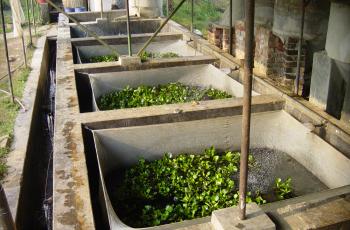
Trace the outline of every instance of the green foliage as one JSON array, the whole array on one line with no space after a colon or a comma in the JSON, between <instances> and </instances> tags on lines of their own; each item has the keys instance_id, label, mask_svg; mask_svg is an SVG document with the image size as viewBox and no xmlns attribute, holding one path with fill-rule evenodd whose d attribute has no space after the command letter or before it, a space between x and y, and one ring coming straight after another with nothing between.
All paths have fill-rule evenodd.
<instances>
[{"instance_id":1,"label":"green foliage","mask_svg":"<svg viewBox=\"0 0 350 230\"><path fill-rule=\"evenodd\" d=\"M85 59L83 57L83 63L92 63L105 62L109 62L118 61L118 56L114 55L104 55L102 56L96 56Z\"/></svg>"},{"instance_id":2,"label":"green foliage","mask_svg":"<svg viewBox=\"0 0 350 230\"><path fill-rule=\"evenodd\" d=\"M222 154L217 153L214 147L205 150L203 154L184 153L172 158L171 153L167 153L159 160L148 162L143 159L139 160L138 164L126 170L122 183L116 190L114 194L118 214L124 222L134 227L139 227L152 226L207 216L211 214L214 210L231 206L238 204L239 198L233 177L238 171L240 159L240 152L235 152L227 151ZM248 192L246 202L255 202L259 204L267 203L258 192L254 197Z\"/></svg>"},{"instance_id":3,"label":"green foliage","mask_svg":"<svg viewBox=\"0 0 350 230\"><path fill-rule=\"evenodd\" d=\"M9 151L9 149L7 148L0 148L0 179L4 179L3 178L7 172L7 166L5 160L5 158L7 154Z\"/></svg>"},{"instance_id":4,"label":"green foliage","mask_svg":"<svg viewBox=\"0 0 350 230\"><path fill-rule=\"evenodd\" d=\"M159 53L145 51L141 54L140 58L141 56L141 61L144 62L148 60L148 59L155 58L170 58L179 57L179 55L178 54L173 52Z\"/></svg>"},{"instance_id":5,"label":"green foliage","mask_svg":"<svg viewBox=\"0 0 350 230\"><path fill-rule=\"evenodd\" d=\"M233 97L226 92L211 88L200 89L200 87L190 86L185 85L180 83L170 83L165 85L151 86L145 86L143 85L136 88L132 88L128 86L123 89L119 91L114 91L106 94L100 97L97 101L98 107L102 110L106 110L126 108L141 107L146 106L168 104L189 102L192 101L208 100L228 98Z\"/></svg>"},{"instance_id":6,"label":"green foliage","mask_svg":"<svg viewBox=\"0 0 350 230\"><path fill-rule=\"evenodd\" d=\"M224 10L224 9L215 4L216 1L206 0L199 1L194 1L194 28L200 30L203 34L205 36L207 32L208 25L219 20ZM191 1L186 2L182 6L176 13L172 19L185 27L190 28L191 22ZM174 0L174 7L181 1L179 0Z\"/></svg>"},{"instance_id":7,"label":"green foliage","mask_svg":"<svg viewBox=\"0 0 350 230\"><path fill-rule=\"evenodd\" d=\"M283 183L283 181L281 178L277 178L275 181L275 193L278 199L282 200L287 198L291 198L293 194L292 194L293 192L291 182L291 178L286 179Z\"/></svg>"}]
</instances>

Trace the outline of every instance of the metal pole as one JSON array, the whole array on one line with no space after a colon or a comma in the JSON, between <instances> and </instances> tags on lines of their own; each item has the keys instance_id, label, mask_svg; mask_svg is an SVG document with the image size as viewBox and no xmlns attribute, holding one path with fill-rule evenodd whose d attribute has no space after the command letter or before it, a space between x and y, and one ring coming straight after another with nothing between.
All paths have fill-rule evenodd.
<instances>
[{"instance_id":1,"label":"metal pole","mask_svg":"<svg viewBox=\"0 0 350 230\"><path fill-rule=\"evenodd\" d=\"M0 0L1 6L1 18L2 22L3 36L4 41L5 53L7 65L8 74L9 78L9 89L11 94L11 98L13 103L15 102L15 100L13 92L13 87L12 80L11 69L9 60L9 56L7 43L6 30L5 25L5 21L3 9L3 0Z\"/></svg>"},{"instance_id":2,"label":"metal pole","mask_svg":"<svg viewBox=\"0 0 350 230\"><path fill-rule=\"evenodd\" d=\"M127 21L127 28L128 44L128 50L129 56L132 56L131 38L130 23L129 7L129 0L126 0L126 4L124 5L126 5Z\"/></svg>"},{"instance_id":3,"label":"metal pole","mask_svg":"<svg viewBox=\"0 0 350 230\"><path fill-rule=\"evenodd\" d=\"M300 74L301 70L301 53L303 37L304 24L305 12L306 4L305 0L301 0L301 8L302 12L300 24L300 32L298 49L297 64L297 71L295 81L294 93L297 95L298 95L299 89Z\"/></svg>"},{"instance_id":4,"label":"metal pole","mask_svg":"<svg viewBox=\"0 0 350 230\"><path fill-rule=\"evenodd\" d=\"M35 11L33 10L35 10L33 0L31 0L31 4L32 16L33 20L34 30L35 36L37 34L36 27L36 26Z\"/></svg>"},{"instance_id":5,"label":"metal pole","mask_svg":"<svg viewBox=\"0 0 350 230\"><path fill-rule=\"evenodd\" d=\"M229 54L233 55L232 54L233 43L232 36L233 31L232 18L232 8L233 10L232 0L230 0L229 9L229 19L230 17L229 24L229 28L230 26L229 31Z\"/></svg>"},{"instance_id":6,"label":"metal pole","mask_svg":"<svg viewBox=\"0 0 350 230\"><path fill-rule=\"evenodd\" d=\"M103 18L103 0L100 0L101 14L101 18Z\"/></svg>"},{"instance_id":7,"label":"metal pole","mask_svg":"<svg viewBox=\"0 0 350 230\"><path fill-rule=\"evenodd\" d=\"M29 10L30 5L29 7L29 0L26 0L27 14L28 20L27 18L28 22L28 27L29 31L30 41L28 45L31 46L33 45L32 37L31 28L30 11Z\"/></svg>"},{"instance_id":8,"label":"metal pole","mask_svg":"<svg viewBox=\"0 0 350 230\"><path fill-rule=\"evenodd\" d=\"M166 16L170 15L169 14L169 0L166 0Z\"/></svg>"},{"instance_id":9,"label":"metal pole","mask_svg":"<svg viewBox=\"0 0 350 230\"><path fill-rule=\"evenodd\" d=\"M167 23L173 16L183 4L186 0L181 0L181 1L174 10L166 19L161 25L155 32L152 36L152 37L148 39L148 40L144 45L139 51L137 54L139 57L148 46L151 42L163 28Z\"/></svg>"},{"instance_id":10,"label":"metal pole","mask_svg":"<svg viewBox=\"0 0 350 230\"><path fill-rule=\"evenodd\" d=\"M109 45L101 39L99 37L96 33L90 30L84 26L80 24L81 23L74 18L69 15L56 5L50 0L46 0L47 4L48 3L59 12L66 16L67 17L73 22L77 24L77 26L81 28L83 30L87 32L91 35L101 44L110 50L114 55L119 56L119 55L116 49Z\"/></svg>"},{"instance_id":11,"label":"metal pole","mask_svg":"<svg viewBox=\"0 0 350 230\"><path fill-rule=\"evenodd\" d=\"M194 0L191 0L191 31L193 34L194 28Z\"/></svg>"},{"instance_id":12,"label":"metal pole","mask_svg":"<svg viewBox=\"0 0 350 230\"><path fill-rule=\"evenodd\" d=\"M248 164L248 155L250 143L250 129L251 107L252 76L254 56L253 52L254 42L254 10L255 0L245 0L245 49L244 72L244 89L243 102L242 125L241 155L240 160L240 172L239 195L239 218L243 221L246 217L246 192L247 186Z\"/></svg>"},{"instance_id":13,"label":"metal pole","mask_svg":"<svg viewBox=\"0 0 350 230\"><path fill-rule=\"evenodd\" d=\"M27 62L26 50L24 38L24 36L22 33L21 40L22 42L23 56L26 69L28 67Z\"/></svg>"}]
</instances>

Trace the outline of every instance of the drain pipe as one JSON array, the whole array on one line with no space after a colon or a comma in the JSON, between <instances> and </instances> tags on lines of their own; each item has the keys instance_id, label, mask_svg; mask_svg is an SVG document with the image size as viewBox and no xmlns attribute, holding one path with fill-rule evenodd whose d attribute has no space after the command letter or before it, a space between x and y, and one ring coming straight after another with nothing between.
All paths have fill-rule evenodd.
<instances>
[{"instance_id":1,"label":"drain pipe","mask_svg":"<svg viewBox=\"0 0 350 230\"><path fill-rule=\"evenodd\" d=\"M244 70L244 77L243 81L244 85L243 104L242 123L241 151L240 164L240 171L239 194L239 218L242 220L246 219L246 198L247 186L248 164L248 155L250 143L250 132L251 110L252 81L252 76L254 56L253 52L254 42L253 44L254 32L254 14L255 0L245 0L245 47Z\"/></svg>"},{"instance_id":2,"label":"drain pipe","mask_svg":"<svg viewBox=\"0 0 350 230\"><path fill-rule=\"evenodd\" d=\"M109 45L101 39L99 37L96 33L90 30L86 27L84 26L78 21L73 17L69 15L61 9L55 4L50 0L44 0L48 3L59 12L66 16L67 17L72 21L79 27L86 32L90 34L101 44L111 51L114 55L119 56L119 54L116 49Z\"/></svg>"},{"instance_id":3,"label":"drain pipe","mask_svg":"<svg viewBox=\"0 0 350 230\"><path fill-rule=\"evenodd\" d=\"M182 0L177 6L174 10L166 19L161 25L155 32L148 40L144 45L139 51L137 54L137 56L141 56L141 55L144 51L149 45L152 41L158 34L163 28L167 23L174 15L180 8L186 0Z\"/></svg>"},{"instance_id":4,"label":"drain pipe","mask_svg":"<svg viewBox=\"0 0 350 230\"><path fill-rule=\"evenodd\" d=\"M229 54L232 55L232 46L233 44L232 37L233 30L232 25L233 27L232 22L232 11L233 9L232 0L230 0L229 7L229 28L230 26L229 31Z\"/></svg>"},{"instance_id":5,"label":"drain pipe","mask_svg":"<svg viewBox=\"0 0 350 230\"><path fill-rule=\"evenodd\" d=\"M297 95L298 95L299 89L299 82L301 78L300 76L301 68L301 52L303 39L304 23L305 13L305 9L308 4L310 1L311 0L305 1L307 0L301 0L301 7L302 13L301 18L299 42L298 46L297 65L297 71L295 81L294 93Z\"/></svg>"},{"instance_id":6,"label":"drain pipe","mask_svg":"<svg viewBox=\"0 0 350 230\"><path fill-rule=\"evenodd\" d=\"M130 23L129 7L129 0L125 0L126 4L125 2L126 7L127 19L127 32L128 36L127 34L128 38L128 50L129 56L132 56L131 38Z\"/></svg>"},{"instance_id":7,"label":"drain pipe","mask_svg":"<svg viewBox=\"0 0 350 230\"><path fill-rule=\"evenodd\" d=\"M4 44L5 50L5 54L7 66L8 73L9 79L9 86L11 97L13 104L15 101L15 99L13 91L12 77L11 73L11 69L9 59L8 47L7 42L6 32L5 21L3 9L4 9L3 0L0 0L1 14L2 25L3 33Z\"/></svg>"}]
</instances>

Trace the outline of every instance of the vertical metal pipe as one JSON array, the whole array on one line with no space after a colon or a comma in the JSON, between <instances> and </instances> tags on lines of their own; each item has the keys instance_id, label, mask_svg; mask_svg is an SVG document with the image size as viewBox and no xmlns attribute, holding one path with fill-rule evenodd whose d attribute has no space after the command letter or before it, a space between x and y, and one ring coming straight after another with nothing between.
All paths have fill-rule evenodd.
<instances>
[{"instance_id":1,"label":"vertical metal pipe","mask_svg":"<svg viewBox=\"0 0 350 230\"><path fill-rule=\"evenodd\" d=\"M131 38L130 23L129 7L129 0L125 0L126 4L125 2L126 7L127 19L127 27L128 43L128 50L129 56L132 56Z\"/></svg>"},{"instance_id":2,"label":"vertical metal pipe","mask_svg":"<svg viewBox=\"0 0 350 230\"><path fill-rule=\"evenodd\" d=\"M31 4L32 16L33 20L34 30L35 36L37 34L36 27L35 11L33 0L31 0Z\"/></svg>"},{"instance_id":3,"label":"vertical metal pipe","mask_svg":"<svg viewBox=\"0 0 350 230\"><path fill-rule=\"evenodd\" d=\"M100 0L101 14L101 18L103 18L103 0Z\"/></svg>"},{"instance_id":4,"label":"vertical metal pipe","mask_svg":"<svg viewBox=\"0 0 350 230\"><path fill-rule=\"evenodd\" d=\"M22 34L21 39L22 42L23 56L26 69L28 67L27 62L26 50L24 38L24 34Z\"/></svg>"},{"instance_id":5,"label":"vertical metal pipe","mask_svg":"<svg viewBox=\"0 0 350 230\"><path fill-rule=\"evenodd\" d=\"M230 26L229 31L229 54L233 55L232 54L233 43L232 36L233 31L232 18L232 12L233 8L232 4L232 0L230 0L229 9L229 28Z\"/></svg>"},{"instance_id":6,"label":"vertical metal pipe","mask_svg":"<svg viewBox=\"0 0 350 230\"><path fill-rule=\"evenodd\" d=\"M239 218L243 221L246 217L246 198L248 167L248 155L250 143L250 129L251 107L252 76L254 56L253 52L254 42L254 10L255 0L245 0L245 48L244 71L244 89L243 102L242 125L241 155L240 160L240 171L239 194Z\"/></svg>"},{"instance_id":7,"label":"vertical metal pipe","mask_svg":"<svg viewBox=\"0 0 350 230\"><path fill-rule=\"evenodd\" d=\"M13 103L15 102L15 100L13 92L13 87L12 80L11 69L9 60L9 56L7 42L6 32L5 21L3 9L4 8L3 1L4 0L0 0L1 14L2 25L3 33L4 44L5 50L5 54L7 65L8 74L9 78L9 89L11 94L11 98Z\"/></svg>"},{"instance_id":8,"label":"vertical metal pipe","mask_svg":"<svg viewBox=\"0 0 350 230\"><path fill-rule=\"evenodd\" d=\"M166 0L166 16L170 15L169 14L169 0Z\"/></svg>"},{"instance_id":9,"label":"vertical metal pipe","mask_svg":"<svg viewBox=\"0 0 350 230\"><path fill-rule=\"evenodd\" d=\"M300 32L298 49L297 62L297 71L295 81L295 82L294 92L297 96L299 91L299 86L301 67L301 56L302 48L303 36L304 24L305 12L306 4L305 0L301 0L301 10L302 12L300 24Z\"/></svg>"},{"instance_id":10,"label":"vertical metal pipe","mask_svg":"<svg viewBox=\"0 0 350 230\"><path fill-rule=\"evenodd\" d=\"M191 28L190 29L193 34L194 28L194 0L191 0Z\"/></svg>"},{"instance_id":11,"label":"vertical metal pipe","mask_svg":"<svg viewBox=\"0 0 350 230\"><path fill-rule=\"evenodd\" d=\"M33 45L32 37L31 28L30 11L29 10L30 7L29 4L29 0L26 0L27 14L28 20L27 18L28 22L28 26L29 32L30 41L28 45L31 46Z\"/></svg>"},{"instance_id":12,"label":"vertical metal pipe","mask_svg":"<svg viewBox=\"0 0 350 230\"><path fill-rule=\"evenodd\" d=\"M148 40L144 45L138 52L137 54L139 57L148 46L151 42L163 28L167 23L173 16L181 7L186 0L181 0L181 1L174 10L166 19L161 25Z\"/></svg>"}]
</instances>

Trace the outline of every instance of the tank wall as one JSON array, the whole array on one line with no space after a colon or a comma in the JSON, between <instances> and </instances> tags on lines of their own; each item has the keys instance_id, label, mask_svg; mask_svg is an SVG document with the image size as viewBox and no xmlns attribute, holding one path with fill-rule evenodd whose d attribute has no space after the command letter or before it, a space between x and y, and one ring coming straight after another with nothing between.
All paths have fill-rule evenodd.
<instances>
[{"instance_id":1,"label":"tank wall","mask_svg":"<svg viewBox=\"0 0 350 230\"><path fill-rule=\"evenodd\" d=\"M168 40L170 41L156 42L152 42L145 51L152 52L156 52L160 53L171 52L177 53L180 56L198 56L202 54L191 47L187 45L186 41L182 40ZM77 47L81 58L82 57L89 58L89 57L112 54L111 50L103 46L99 45L95 45L93 46L81 46ZM128 48L126 43L121 45L111 45L117 50L119 54L124 55L128 54ZM137 53L142 47L145 43L139 43L135 44L132 44L133 53Z\"/></svg>"},{"instance_id":2,"label":"tank wall","mask_svg":"<svg viewBox=\"0 0 350 230\"><path fill-rule=\"evenodd\" d=\"M350 24L349 26L350 20L350 3L346 3L332 2L331 7L326 44L326 49L328 56L339 61L350 64Z\"/></svg>"},{"instance_id":3,"label":"tank wall","mask_svg":"<svg viewBox=\"0 0 350 230\"><path fill-rule=\"evenodd\" d=\"M238 97L242 97L243 93L243 87L241 84L234 80L218 69L211 65L196 65L194 66L173 67L153 69L140 71L133 71L109 73L93 74L89 75L93 93L95 98L97 98L103 94L117 89L121 89L127 86L134 87L141 85L151 85L166 84L172 82L180 82L185 84L202 86L205 87L212 87L227 91L232 95ZM252 95L256 95L255 91Z\"/></svg>"},{"instance_id":4,"label":"tank wall","mask_svg":"<svg viewBox=\"0 0 350 230\"><path fill-rule=\"evenodd\" d=\"M118 35L127 34L126 27L126 21L122 21L114 22L101 20L97 22L84 23L84 26L91 30L100 36ZM130 24L131 32L132 34L149 33L153 33L157 30L161 23L161 20L157 19L150 19L148 20L131 20ZM86 32L75 25L71 25L71 37L73 38L86 37L90 37ZM164 27L163 32L167 31L167 27Z\"/></svg>"},{"instance_id":5,"label":"tank wall","mask_svg":"<svg viewBox=\"0 0 350 230\"><path fill-rule=\"evenodd\" d=\"M150 160L158 159L166 152L176 153L185 152L200 152L204 149L213 146L220 150L232 149L235 150L240 150L241 134L240 136L242 116L236 116L232 117L228 117L204 120L145 126L100 130L94 131L95 137L97 141L97 153L102 145L106 155L100 157L100 159L108 159L108 161L102 162L108 170L117 167L129 166L135 164L140 157ZM251 148L256 148L266 147L286 152L310 171L316 176L326 185L331 188L339 187L350 184L350 160L310 131L284 111L261 113L252 115Z\"/></svg>"}]
</instances>

